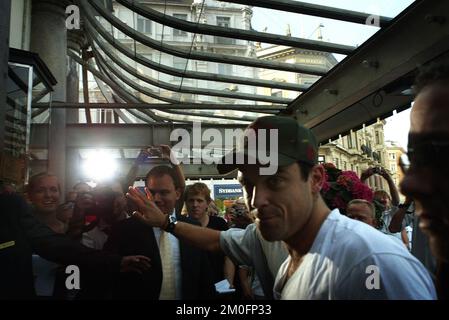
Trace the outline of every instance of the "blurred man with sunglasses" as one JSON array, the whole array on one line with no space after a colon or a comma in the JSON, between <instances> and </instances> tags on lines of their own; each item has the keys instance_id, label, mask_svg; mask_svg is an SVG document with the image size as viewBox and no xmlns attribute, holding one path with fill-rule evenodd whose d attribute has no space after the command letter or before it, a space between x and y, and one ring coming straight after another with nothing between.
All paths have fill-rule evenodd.
<instances>
[{"instance_id":1,"label":"blurred man with sunglasses","mask_svg":"<svg viewBox=\"0 0 449 320\"><path fill-rule=\"evenodd\" d=\"M437 287L440 298L449 298L449 281L448 276L449 250L449 168L447 161L449 154L449 65L434 65L425 70L418 76L415 89L417 94L411 113L411 125L409 134L408 149L409 166L402 166L406 174L401 184L401 190L408 197L414 199L416 207L416 214L419 219L419 227L428 237L431 251L439 262L437 273Z\"/></svg>"}]
</instances>

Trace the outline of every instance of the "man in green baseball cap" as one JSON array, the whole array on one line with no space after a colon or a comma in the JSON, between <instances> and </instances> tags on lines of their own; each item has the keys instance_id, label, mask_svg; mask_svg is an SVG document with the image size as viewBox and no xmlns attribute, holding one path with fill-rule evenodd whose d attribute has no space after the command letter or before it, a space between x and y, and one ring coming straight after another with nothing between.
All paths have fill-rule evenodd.
<instances>
[{"instance_id":1,"label":"man in green baseball cap","mask_svg":"<svg viewBox=\"0 0 449 320\"><path fill-rule=\"evenodd\" d=\"M243 186L248 207L257 215L256 224L248 226L245 231L236 232L231 229L223 232L203 230L197 227L179 223L170 229L174 234L206 250L223 250L231 259L253 263L257 274L264 270L276 270L273 297L277 299L435 299L435 291L431 279L423 265L402 246L370 226L340 214L338 209L330 210L322 199L320 191L325 180L325 169L317 163L317 144L314 135L292 118L273 116L259 118L250 124L240 145L224 158L219 168L221 173L237 168L240 172L240 181ZM139 209L138 217L151 226L166 227L170 223L145 196L131 189L128 197L135 202ZM276 254L282 252L282 241L286 246L290 256L279 266L279 258ZM269 273L264 271L262 281L269 283ZM262 172L263 167L273 172ZM254 263L261 260L265 263Z\"/></svg>"},{"instance_id":2,"label":"man in green baseball cap","mask_svg":"<svg viewBox=\"0 0 449 320\"><path fill-rule=\"evenodd\" d=\"M256 164L260 166L260 171L261 175L270 175L275 174L279 166L285 166L299 161L313 166L317 164L317 156L318 146L315 137L311 131L301 125L294 119L289 117L273 116L265 116L257 119L247 127L237 146L234 150L223 157L221 163L216 166L220 174L224 174L246 165Z\"/></svg>"}]
</instances>

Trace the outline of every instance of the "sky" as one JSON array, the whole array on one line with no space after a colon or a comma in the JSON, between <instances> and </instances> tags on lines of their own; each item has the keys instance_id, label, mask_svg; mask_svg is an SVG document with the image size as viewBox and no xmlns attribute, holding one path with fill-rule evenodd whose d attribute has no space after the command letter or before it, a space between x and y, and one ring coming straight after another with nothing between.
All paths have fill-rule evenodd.
<instances>
[{"instance_id":1,"label":"sky","mask_svg":"<svg viewBox=\"0 0 449 320\"><path fill-rule=\"evenodd\" d=\"M387 119L387 123L384 128L385 140L390 140L398 142L405 150L407 150L408 134L409 129L410 125L410 109L408 109L391 117Z\"/></svg>"},{"instance_id":2,"label":"sky","mask_svg":"<svg viewBox=\"0 0 449 320\"><path fill-rule=\"evenodd\" d=\"M292 36L310 39L317 39L317 30L319 25L322 25L321 30L324 41L355 46L359 46L380 29L372 26L351 23L322 18L303 15L292 13L287 13L279 11L253 7L253 13L252 26L255 30L284 35L289 26ZM307 0L302 2L310 3L379 15L390 17L394 17L415 1L411 0L325 0ZM405 150L407 145L407 137L409 129L409 109L389 118L385 127L385 140L390 140L398 142ZM339 61L345 57L341 55L335 55Z\"/></svg>"},{"instance_id":3,"label":"sky","mask_svg":"<svg viewBox=\"0 0 449 320\"><path fill-rule=\"evenodd\" d=\"M275 10L254 7L253 12L252 27L258 31L262 31L266 28L266 32L286 35L287 23L290 27L292 36L305 38L316 39L316 29L321 24L323 25L322 32L324 41L356 46L361 44L380 29L376 27L345 22L336 20L284 12ZM309 0L304 2L343 9L376 14L389 17L394 17L401 12L413 2L413 0L371 0L367 1L345 0Z\"/></svg>"}]
</instances>

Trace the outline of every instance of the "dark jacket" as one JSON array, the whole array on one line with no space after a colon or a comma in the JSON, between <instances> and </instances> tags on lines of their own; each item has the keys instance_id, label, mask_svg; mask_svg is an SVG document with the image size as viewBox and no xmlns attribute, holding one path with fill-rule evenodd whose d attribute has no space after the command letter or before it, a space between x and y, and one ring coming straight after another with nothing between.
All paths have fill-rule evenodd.
<instances>
[{"instance_id":1,"label":"dark jacket","mask_svg":"<svg viewBox=\"0 0 449 320\"><path fill-rule=\"evenodd\" d=\"M130 273L118 275L113 294L113 298L128 299L158 300L162 282L162 268L158 245L152 227L148 226L134 218L130 218L122 221L114 228L110 237L105 245L104 249L112 252L121 254L144 255L151 259L151 269L143 274ZM180 240L180 247L182 278L182 299L210 299L214 297L215 291L209 263L206 252L188 245L184 242ZM184 222L193 223L191 219L181 217L179 220Z\"/></svg>"},{"instance_id":2,"label":"dark jacket","mask_svg":"<svg viewBox=\"0 0 449 320\"><path fill-rule=\"evenodd\" d=\"M121 257L116 255L107 254L86 247L65 237L64 235L56 234L33 215L31 209L23 199L14 195L0 195L0 299L29 299L35 297L34 282L32 272L32 262L31 258L33 252L48 260L63 264L79 266L81 275L84 270L106 273L119 272Z\"/></svg>"}]
</instances>

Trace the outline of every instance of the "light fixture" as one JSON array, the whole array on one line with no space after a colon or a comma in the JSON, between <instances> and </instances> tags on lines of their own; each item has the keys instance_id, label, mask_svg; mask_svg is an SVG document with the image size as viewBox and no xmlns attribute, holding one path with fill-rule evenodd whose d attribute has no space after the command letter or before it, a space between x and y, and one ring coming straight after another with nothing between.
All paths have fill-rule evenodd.
<instances>
[{"instance_id":1,"label":"light fixture","mask_svg":"<svg viewBox=\"0 0 449 320\"><path fill-rule=\"evenodd\" d=\"M93 150L86 154L86 159L84 160L83 167L84 172L87 178L91 179L95 182L97 182L111 179L115 177L118 166L117 161L113 158L113 154L107 150Z\"/></svg>"}]
</instances>

